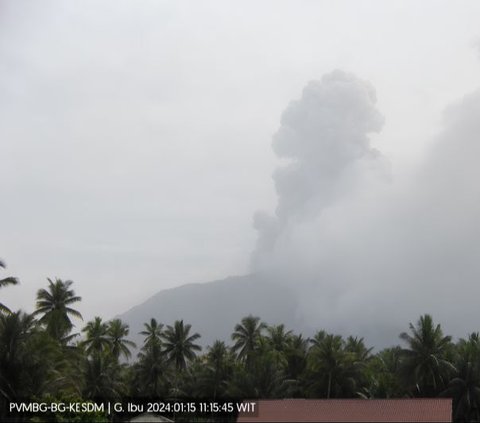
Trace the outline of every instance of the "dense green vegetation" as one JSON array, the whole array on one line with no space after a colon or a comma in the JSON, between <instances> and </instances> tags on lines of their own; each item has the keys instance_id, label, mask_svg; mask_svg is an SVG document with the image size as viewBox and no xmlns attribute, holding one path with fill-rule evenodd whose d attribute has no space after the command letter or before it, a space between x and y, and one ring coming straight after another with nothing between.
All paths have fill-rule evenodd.
<instances>
[{"instance_id":1,"label":"dense green vegetation","mask_svg":"<svg viewBox=\"0 0 480 423\"><path fill-rule=\"evenodd\" d=\"M320 330L310 339L289 330L283 325L269 326L258 317L246 316L232 330L231 345L218 341L204 350L197 344L200 334L193 332L191 325L179 320L167 326L153 318L144 324L142 345L137 346L128 339L129 329L125 323L117 319L106 322L99 317L85 323L80 333L75 333L71 318L82 319L75 307L82 299L72 290L72 281L48 280L48 287L37 292L36 310L31 314L12 310L0 303L0 421L7 415L6 405L9 401L31 399L49 402L64 400L120 400L127 397L190 398L226 399L231 398L359 398L452 397L454 418L458 421L480 421L480 335L473 333L455 343L429 315L422 316L400 336L401 345L375 352L360 338L352 336L347 338ZM58 414L49 416L47 420L68 421L108 421L107 416L66 416ZM0 287L17 284L17 279L9 277L0 280Z\"/></svg>"}]
</instances>

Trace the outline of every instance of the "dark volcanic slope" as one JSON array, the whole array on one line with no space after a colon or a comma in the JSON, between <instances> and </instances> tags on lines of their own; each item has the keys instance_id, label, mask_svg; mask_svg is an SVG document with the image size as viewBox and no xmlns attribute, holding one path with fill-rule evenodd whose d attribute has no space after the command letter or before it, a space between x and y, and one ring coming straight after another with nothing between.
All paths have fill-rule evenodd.
<instances>
[{"instance_id":1,"label":"dark volcanic slope","mask_svg":"<svg viewBox=\"0 0 480 423\"><path fill-rule=\"evenodd\" d=\"M140 348L143 341L139 333L143 328L144 322L149 322L153 316L160 322L167 325L181 319L192 325L192 332L199 332L202 336L200 343L204 346L211 345L214 340L218 339L230 342L230 335L233 331L235 324L248 314L253 314L269 324L275 324L284 323L288 328L301 331L303 329L296 319L297 302L295 297L289 289L264 280L258 275L248 275L239 277L229 277L223 280L199 284L190 284L167 290L161 291L143 303L134 307L118 317L130 325L130 337Z\"/></svg>"}]
</instances>

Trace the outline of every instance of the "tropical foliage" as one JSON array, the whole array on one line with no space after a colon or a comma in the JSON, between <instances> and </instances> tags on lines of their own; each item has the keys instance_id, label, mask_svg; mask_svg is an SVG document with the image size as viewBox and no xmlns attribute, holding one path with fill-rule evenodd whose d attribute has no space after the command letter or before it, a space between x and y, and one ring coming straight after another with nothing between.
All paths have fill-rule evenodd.
<instances>
[{"instance_id":1,"label":"tropical foliage","mask_svg":"<svg viewBox=\"0 0 480 423\"><path fill-rule=\"evenodd\" d=\"M209 399L246 398L368 398L447 397L453 398L453 416L456 421L480 421L480 335L473 333L455 343L429 315L422 316L399 336L400 345L377 351L366 345L363 338L353 336L345 337L319 329L310 339L295 333L283 324L270 326L258 317L248 315L232 328L231 345L219 339L204 349L200 346L201 335L194 330L192 325L181 320L163 324L152 317L140 332L144 342L137 347L129 338L130 332L128 325L117 318L107 322L98 316L75 331L76 325L82 324L81 313L74 308L82 299L74 293L72 281L48 280L47 288L38 291L35 312L11 311L2 304L0 318L0 421L7 417L6 403L20 399L33 399L48 402L70 398L81 400L119 400L130 397ZM77 416L77 421L108 421L108 417L97 413L95 417ZM15 277L0 280L1 286L17 284ZM65 415L51 414L48 421L65 421Z\"/></svg>"},{"instance_id":2,"label":"tropical foliage","mask_svg":"<svg viewBox=\"0 0 480 423\"><path fill-rule=\"evenodd\" d=\"M6 286L11 285L15 285L19 282L16 278L12 277L6 277L1 279L0 280L0 288ZM10 313L10 309L2 303L0 301L0 313ZM0 269L5 269L6 267L5 263L4 262L0 260Z\"/></svg>"},{"instance_id":3,"label":"tropical foliage","mask_svg":"<svg viewBox=\"0 0 480 423\"><path fill-rule=\"evenodd\" d=\"M37 294L37 298L36 309L33 314L35 316L40 316L39 322L45 325L47 332L55 339L65 343L72 339L69 334L74 325L69 318L73 316L82 320L82 315L76 310L70 307L72 304L81 301L81 297L75 295L74 291L70 289L73 281L63 281L60 279L56 279L55 282L48 278L49 285L47 289L40 289Z\"/></svg>"}]
</instances>

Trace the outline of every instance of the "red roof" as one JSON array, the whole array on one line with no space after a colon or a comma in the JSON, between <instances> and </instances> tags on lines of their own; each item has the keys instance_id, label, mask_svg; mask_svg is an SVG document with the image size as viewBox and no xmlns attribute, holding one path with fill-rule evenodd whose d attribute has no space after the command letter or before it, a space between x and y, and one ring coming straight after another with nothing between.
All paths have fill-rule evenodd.
<instances>
[{"instance_id":1,"label":"red roof","mask_svg":"<svg viewBox=\"0 0 480 423\"><path fill-rule=\"evenodd\" d=\"M255 415L239 414L237 421L242 422L452 422L452 400L448 398L436 398L434 399L381 399L377 400L361 399L335 399L331 400L321 399L314 399L256 400L258 411Z\"/></svg>"}]
</instances>

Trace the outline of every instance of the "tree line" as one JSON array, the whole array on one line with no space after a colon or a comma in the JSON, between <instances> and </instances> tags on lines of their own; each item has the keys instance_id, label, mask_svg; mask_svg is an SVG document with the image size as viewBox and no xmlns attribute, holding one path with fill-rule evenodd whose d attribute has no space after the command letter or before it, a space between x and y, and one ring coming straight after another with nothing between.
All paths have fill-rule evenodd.
<instances>
[{"instance_id":1,"label":"tree line","mask_svg":"<svg viewBox=\"0 0 480 423\"><path fill-rule=\"evenodd\" d=\"M358 336L345 337L320 330L311 338L295 333L282 324L270 326L256 316L245 316L233 329L230 343L218 340L204 350L197 344L201 334L192 332L192 326L180 320L169 326L153 318L143 324L143 344L136 346L129 338L129 326L117 318L106 322L98 316L85 324L79 333L75 333L72 318L83 319L74 306L82 300L73 290L71 281L48 279L48 287L38 290L35 312L12 311L0 302L0 421L7 416L7 402L23 399L50 401L120 400L130 397L209 399L353 398L368 398L453 397L453 416L455 421L480 421L480 337L478 331L454 342L428 314L422 316L398 337L402 344L375 352ZM18 284L17 278L9 277L0 280L0 287ZM69 421L88 421L91 416L68 416ZM65 421L66 416L49 415L47 421ZM108 421L107 416L97 415L94 421ZM135 360L131 355L138 350Z\"/></svg>"}]
</instances>

